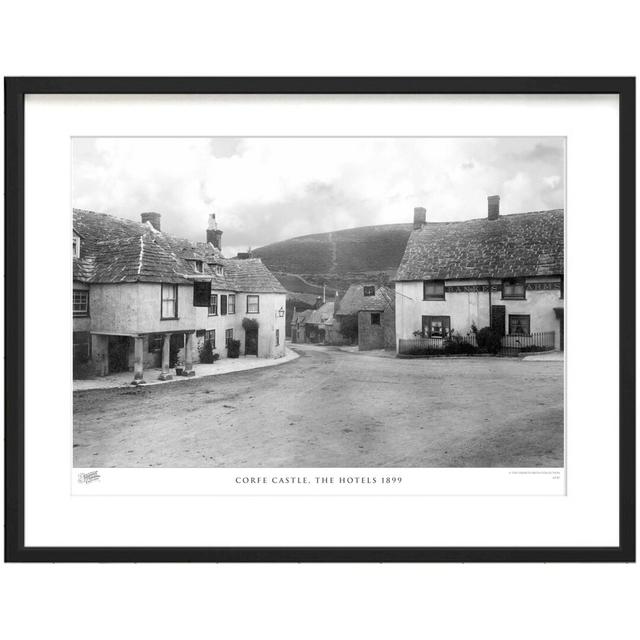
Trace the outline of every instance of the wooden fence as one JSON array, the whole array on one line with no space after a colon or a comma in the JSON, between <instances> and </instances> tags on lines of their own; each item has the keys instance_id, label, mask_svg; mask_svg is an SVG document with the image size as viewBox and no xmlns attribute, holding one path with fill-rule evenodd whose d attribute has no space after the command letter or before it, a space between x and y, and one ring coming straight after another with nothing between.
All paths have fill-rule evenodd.
<instances>
[{"instance_id":1,"label":"wooden fence","mask_svg":"<svg viewBox=\"0 0 640 640\"><path fill-rule=\"evenodd\" d=\"M527 335L507 335L502 338L502 350L505 354L532 351L540 351L553 350L555 345L555 332L544 332L534 333Z\"/></svg>"},{"instance_id":2,"label":"wooden fence","mask_svg":"<svg viewBox=\"0 0 640 640\"><path fill-rule=\"evenodd\" d=\"M501 342L500 355L515 355L522 352L529 352L553 350L555 346L555 331L534 333L526 335L508 335L502 337ZM409 339L399 339L398 351L399 355L437 355L438 351L444 351L448 340L441 338L416 337ZM454 341L467 344L477 349L478 345L476 334L470 334L466 336L457 336Z\"/></svg>"}]
</instances>

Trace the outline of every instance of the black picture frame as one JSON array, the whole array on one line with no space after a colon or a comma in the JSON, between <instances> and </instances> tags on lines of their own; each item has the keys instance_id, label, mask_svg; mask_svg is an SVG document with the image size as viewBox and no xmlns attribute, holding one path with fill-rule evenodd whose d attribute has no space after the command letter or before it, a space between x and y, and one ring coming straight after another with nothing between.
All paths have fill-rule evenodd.
<instances>
[{"instance_id":1,"label":"black picture frame","mask_svg":"<svg viewBox=\"0 0 640 640\"><path fill-rule=\"evenodd\" d=\"M15 77L5 79L5 561L12 562L635 562L635 333L627 328L635 326L635 77L233 77ZM24 535L24 335L24 175L25 143L24 102L26 94L532 94L615 94L619 97L620 277L620 334L626 337L619 354L620 398L619 433L619 545L610 547L218 547L25 547Z\"/></svg>"}]
</instances>

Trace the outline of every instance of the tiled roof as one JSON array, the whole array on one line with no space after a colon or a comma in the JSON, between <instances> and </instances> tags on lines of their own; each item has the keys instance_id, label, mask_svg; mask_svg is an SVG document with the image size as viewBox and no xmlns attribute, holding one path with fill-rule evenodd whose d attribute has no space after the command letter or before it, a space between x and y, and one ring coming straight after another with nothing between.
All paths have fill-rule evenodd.
<instances>
[{"instance_id":1,"label":"tiled roof","mask_svg":"<svg viewBox=\"0 0 640 640\"><path fill-rule=\"evenodd\" d=\"M421 229L412 231L396 276L397 281L433 279L500 278L547 275L561 275L564 271L564 209L506 215L501 215L496 221L486 218L455 222L426 223Z\"/></svg>"},{"instance_id":2,"label":"tiled roof","mask_svg":"<svg viewBox=\"0 0 640 640\"><path fill-rule=\"evenodd\" d=\"M254 258L250 259L227 259L223 261L225 276L226 280L232 282L235 289L242 292L286 293L286 290L262 262L260 258Z\"/></svg>"},{"instance_id":3,"label":"tiled roof","mask_svg":"<svg viewBox=\"0 0 640 640\"><path fill-rule=\"evenodd\" d=\"M333 317L334 311L334 302L327 302L316 309L312 310L308 317L306 319L306 324L317 324L317 325L325 323Z\"/></svg>"},{"instance_id":4,"label":"tiled roof","mask_svg":"<svg viewBox=\"0 0 640 640\"><path fill-rule=\"evenodd\" d=\"M374 285L354 284L348 288L344 295L339 301L335 315L353 315L362 310L367 311L383 311L395 309L395 292L387 286L375 284L375 296L364 296L364 286L374 286Z\"/></svg>"},{"instance_id":5,"label":"tiled roof","mask_svg":"<svg viewBox=\"0 0 640 640\"><path fill-rule=\"evenodd\" d=\"M309 318L313 311L312 309L307 309L293 314L292 319L292 324L301 324L299 325L305 324L308 318Z\"/></svg>"},{"instance_id":6,"label":"tiled roof","mask_svg":"<svg viewBox=\"0 0 640 640\"><path fill-rule=\"evenodd\" d=\"M147 282L182 283L200 279L209 279L215 289L261 293L287 293L283 287L259 259L243 260L227 260L218 249L207 243L195 243L158 231L149 223L139 223L106 214L74 209L74 229L82 238L79 259L74 258L74 280L94 283ZM215 265L223 265L223 276L215 273ZM196 261L202 261L202 272L196 272Z\"/></svg>"}]
</instances>

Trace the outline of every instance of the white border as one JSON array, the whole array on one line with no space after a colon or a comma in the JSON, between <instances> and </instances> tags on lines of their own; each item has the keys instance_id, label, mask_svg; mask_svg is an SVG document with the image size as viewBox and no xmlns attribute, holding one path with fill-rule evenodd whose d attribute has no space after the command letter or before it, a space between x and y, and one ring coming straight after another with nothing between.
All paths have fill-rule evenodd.
<instances>
[{"instance_id":1,"label":"white border","mask_svg":"<svg viewBox=\"0 0 640 640\"><path fill-rule=\"evenodd\" d=\"M320 96L176 97L28 96L26 102L26 348L25 352L26 452L26 545L432 545L541 545L616 545L618 541L617 338L609 349L596 353L579 345L593 343L592 291L607 291L607 326L617 327L618 188L617 98L606 96L434 96ZM42 287L43 272L51 282L69 282L68 246L69 174L69 137L76 135L560 135L568 137L568 280L570 284L571 316L567 318L567 349L571 353L568 378L568 447L569 490L566 498L460 497L243 498L201 497L96 497L88 499L69 496L69 345L57 336L69 335L67 305L62 309L59 286ZM47 332L48 362L55 362L55 376L43 366L42 341L28 339L42 334L42 309L46 309ZM594 255L606 268L594 268Z\"/></svg>"}]
</instances>

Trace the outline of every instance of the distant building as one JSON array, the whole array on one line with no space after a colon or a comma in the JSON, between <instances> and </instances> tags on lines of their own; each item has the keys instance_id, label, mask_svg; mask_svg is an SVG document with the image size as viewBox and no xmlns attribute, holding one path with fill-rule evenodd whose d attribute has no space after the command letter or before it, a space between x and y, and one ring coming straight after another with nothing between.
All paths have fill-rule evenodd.
<instances>
[{"instance_id":1,"label":"distant building","mask_svg":"<svg viewBox=\"0 0 640 640\"><path fill-rule=\"evenodd\" d=\"M327 302L314 309L309 309L299 312L295 312L292 317L292 326L291 333L293 343L305 343L332 344L335 337L333 333L334 327L334 302Z\"/></svg>"},{"instance_id":2,"label":"distant building","mask_svg":"<svg viewBox=\"0 0 640 640\"><path fill-rule=\"evenodd\" d=\"M291 320L291 330L290 332L292 343L306 343L306 320L312 312L312 309L307 309L300 311L294 309Z\"/></svg>"},{"instance_id":3,"label":"distant building","mask_svg":"<svg viewBox=\"0 0 640 640\"><path fill-rule=\"evenodd\" d=\"M487 217L456 222L427 222L425 208L415 208L414 226L396 277L396 339L411 339L417 335L442 341L455 332L464 335L470 333L473 326L480 328L490 326L502 336L518 336L518 344L525 348L531 341L531 334L552 334L552 343L561 350L564 346L564 213L562 209L507 215L499 215L499 196L489 196Z\"/></svg>"},{"instance_id":4,"label":"distant building","mask_svg":"<svg viewBox=\"0 0 640 640\"><path fill-rule=\"evenodd\" d=\"M357 343L360 350L367 350L389 348L395 348L395 291L389 286L370 283L368 284L354 284L350 286L338 303L335 313L336 318L342 323L346 322L345 318L350 316L357 318Z\"/></svg>"},{"instance_id":5,"label":"distant building","mask_svg":"<svg viewBox=\"0 0 640 640\"><path fill-rule=\"evenodd\" d=\"M144 368L162 367L161 378L168 378L171 353L179 360L188 374L193 374L193 363L198 362L200 349L207 343L222 358L227 357L227 346L231 340L240 340L240 353L269 359L285 355L285 290L259 259L227 260L221 252L221 232L212 213L206 233L207 242L196 243L176 238L161 231L159 213L142 213L140 223L105 214L74 209L73 226L73 276L74 366L89 365L95 375L103 375L120 371L134 371L134 381L144 381ZM258 327L245 330L241 322L245 317L258 320Z\"/></svg>"}]
</instances>

